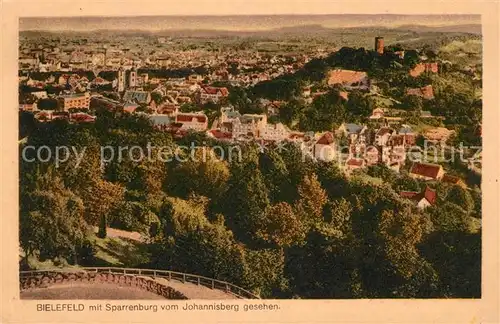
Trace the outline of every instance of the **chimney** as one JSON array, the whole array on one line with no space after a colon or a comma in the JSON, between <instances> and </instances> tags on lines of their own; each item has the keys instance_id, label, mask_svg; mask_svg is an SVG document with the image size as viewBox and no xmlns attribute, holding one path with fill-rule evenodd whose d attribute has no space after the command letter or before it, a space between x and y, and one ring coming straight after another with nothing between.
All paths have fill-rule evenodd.
<instances>
[{"instance_id":1,"label":"chimney","mask_svg":"<svg viewBox=\"0 0 500 324\"><path fill-rule=\"evenodd\" d=\"M380 54L383 54L384 52L384 38L382 37L376 37L375 40L375 51Z\"/></svg>"}]
</instances>

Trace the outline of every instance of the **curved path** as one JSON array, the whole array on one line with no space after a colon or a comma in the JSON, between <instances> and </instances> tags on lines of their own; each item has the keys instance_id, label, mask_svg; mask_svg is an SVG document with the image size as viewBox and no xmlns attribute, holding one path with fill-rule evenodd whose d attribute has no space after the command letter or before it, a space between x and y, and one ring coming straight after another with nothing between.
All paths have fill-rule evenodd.
<instances>
[{"instance_id":1,"label":"curved path","mask_svg":"<svg viewBox=\"0 0 500 324\"><path fill-rule=\"evenodd\" d=\"M117 268L98 268L60 269L33 271L20 271L20 294L22 299L164 299L236 299L243 298L254 299L259 297L242 288L226 282L195 275L164 270Z\"/></svg>"}]
</instances>

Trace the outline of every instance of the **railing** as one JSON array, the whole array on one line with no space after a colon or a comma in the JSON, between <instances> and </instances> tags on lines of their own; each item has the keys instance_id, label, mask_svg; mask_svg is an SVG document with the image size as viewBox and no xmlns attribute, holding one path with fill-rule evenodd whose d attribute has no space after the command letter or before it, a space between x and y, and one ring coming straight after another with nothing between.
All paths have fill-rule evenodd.
<instances>
[{"instance_id":1,"label":"railing","mask_svg":"<svg viewBox=\"0 0 500 324\"><path fill-rule=\"evenodd\" d=\"M228 282L202 276L167 270L146 269L111 267L82 267L84 268L64 269L32 270L33 271L20 271L20 278L28 277L37 274L60 272L67 272L65 273L85 271L100 273L121 274L128 275L145 276L153 278L161 278L178 281L184 283L190 283L206 287L212 289L222 290L239 298L252 299L260 299L260 297L254 294L249 291Z\"/></svg>"}]
</instances>

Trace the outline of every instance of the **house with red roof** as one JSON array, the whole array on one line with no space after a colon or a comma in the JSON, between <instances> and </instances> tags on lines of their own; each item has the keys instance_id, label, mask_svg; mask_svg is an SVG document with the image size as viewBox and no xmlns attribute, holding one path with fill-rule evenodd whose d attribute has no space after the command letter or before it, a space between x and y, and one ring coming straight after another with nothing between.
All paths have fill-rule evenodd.
<instances>
[{"instance_id":1,"label":"house with red roof","mask_svg":"<svg viewBox=\"0 0 500 324\"><path fill-rule=\"evenodd\" d=\"M203 113L180 113L175 116L175 122L182 124L181 129L189 129L197 131L205 131L208 127L208 117Z\"/></svg>"},{"instance_id":2,"label":"house with red roof","mask_svg":"<svg viewBox=\"0 0 500 324\"><path fill-rule=\"evenodd\" d=\"M424 209L435 204L437 199L436 191L426 186L426 187L422 192L404 191L399 194L403 198L409 199L414 202L419 209Z\"/></svg>"},{"instance_id":3,"label":"house with red roof","mask_svg":"<svg viewBox=\"0 0 500 324\"><path fill-rule=\"evenodd\" d=\"M433 88L432 85L428 85L420 88L411 88L407 89L407 95L413 95L421 97L424 99L425 99L429 100L434 98Z\"/></svg>"},{"instance_id":4,"label":"house with red roof","mask_svg":"<svg viewBox=\"0 0 500 324\"><path fill-rule=\"evenodd\" d=\"M207 87L202 87L200 90L199 98L201 103L206 103L210 102L217 103L223 98L227 97L229 94L228 88L224 87L217 87L205 86Z\"/></svg>"},{"instance_id":5,"label":"house with red roof","mask_svg":"<svg viewBox=\"0 0 500 324\"><path fill-rule=\"evenodd\" d=\"M432 73L437 73L438 71L438 63L434 62L430 63L429 62L425 62L423 63L419 63L408 73L413 77L417 77L421 74L425 72Z\"/></svg>"},{"instance_id":6,"label":"house with red roof","mask_svg":"<svg viewBox=\"0 0 500 324\"><path fill-rule=\"evenodd\" d=\"M335 158L336 154L336 149L335 145L336 145L334 134L331 132L326 132L320 136L320 137L316 142L313 149L315 158L322 161L331 161Z\"/></svg>"},{"instance_id":7,"label":"house with red roof","mask_svg":"<svg viewBox=\"0 0 500 324\"><path fill-rule=\"evenodd\" d=\"M233 135L231 132L223 131L219 129L212 129L207 132L208 137L215 138L213 139L224 141L231 141L233 136Z\"/></svg>"},{"instance_id":8,"label":"house with red roof","mask_svg":"<svg viewBox=\"0 0 500 324\"><path fill-rule=\"evenodd\" d=\"M346 161L346 163L345 168L346 166L346 171L349 173L355 170L363 168L365 165L365 160L360 158L352 158Z\"/></svg>"},{"instance_id":9,"label":"house with red roof","mask_svg":"<svg viewBox=\"0 0 500 324\"><path fill-rule=\"evenodd\" d=\"M444 169L441 165L428 163L415 162L410 169L409 176L415 179L419 179L428 181L431 180L438 180L442 179L445 173Z\"/></svg>"}]
</instances>

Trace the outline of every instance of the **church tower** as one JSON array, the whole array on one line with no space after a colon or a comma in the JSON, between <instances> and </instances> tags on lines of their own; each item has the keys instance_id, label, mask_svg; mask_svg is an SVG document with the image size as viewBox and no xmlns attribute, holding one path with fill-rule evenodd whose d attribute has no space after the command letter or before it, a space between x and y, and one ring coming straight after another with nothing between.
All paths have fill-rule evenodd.
<instances>
[{"instance_id":1,"label":"church tower","mask_svg":"<svg viewBox=\"0 0 500 324\"><path fill-rule=\"evenodd\" d=\"M130 73L129 80L129 87L131 88L135 88L137 85L137 70L135 66L134 66L131 71Z\"/></svg>"},{"instance_id":2,"label":"church tower","mask_svg":"<svg viewBox=\"0 0 500 324\"><path fill-rule=\"evenodd\" d=\"M124 67L120 67L118 71L118 92L122 92L125 91L125 72L123 68Z\"/></svg>"}]
</instances>

